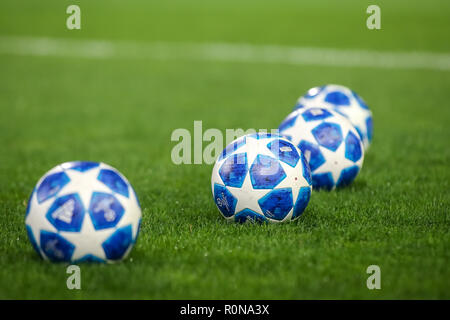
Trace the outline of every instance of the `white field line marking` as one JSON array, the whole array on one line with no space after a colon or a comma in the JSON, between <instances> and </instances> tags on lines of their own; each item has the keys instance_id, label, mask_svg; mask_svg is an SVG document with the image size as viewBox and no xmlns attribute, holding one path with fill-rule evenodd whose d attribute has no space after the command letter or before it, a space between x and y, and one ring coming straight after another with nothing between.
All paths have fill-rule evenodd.
<instances>
[{"instance_id":1,"label":"white field line marking","mask_svg":"<svg viewBox=\"0 0 450 320\"><path fill-rule=\"evenodd\" d=\"M418 52L388 52L364 50L352 50L305 47L295 47L268 45L234 44L230 43L172 43L158 42L150 43L119 41L87 40L53 38L0 36L0 54L64 57L110 59L120 58L125 59L191 60L200 60L256 63L349 67L385 68L390 69L425 69L450 71L450 54L444 53Z\"/></svg>"}]
</instances>

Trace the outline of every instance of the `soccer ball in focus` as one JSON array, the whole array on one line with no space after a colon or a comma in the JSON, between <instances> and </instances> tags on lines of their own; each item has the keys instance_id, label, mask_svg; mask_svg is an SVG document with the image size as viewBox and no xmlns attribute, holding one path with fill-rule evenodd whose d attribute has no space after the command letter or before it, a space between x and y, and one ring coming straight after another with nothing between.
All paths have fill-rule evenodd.
<instances>
[{"instance_id":1,"label":"soccer ball in focus","mask_svg":"<svg viewBox=\"0 0 450 320\"><path fill-rule=\"evenodd\" d=\"M372 113L367 105L360 96L350 89L344 86L331 84L309 89L307 93L298 99L295 109L314 107L330 108L333 110L349 119L358 132L362 140L365 150L367 150L372 140L373 129L372 118Z\"/></svg>"},{"instance_id":2,"label":"soccer ball in focus","mask_svg":"<svg viewBox=\"0 0 450 320\"><path fill-rule=\"evenodd\" d=\"M68 162L59 165L49 171L39 180L30 197L28 204L25 221L29 238L34 248L43 259L52 261L79 262L85 261L98 262L112 262L124 259L131 250L137 238L140 226L141 216L141 209L135 192L125 177L112 167L103 163L89 162Z\"/></svg>"},{"instance_id":3,"label":"soccer ball in focus","mask_svg":"<svg viewBox=\"0 0 450 320\"><path fill-rule=\"evenodd\" d=\"M337 187L350 184L356 177L362 167L364 155L364 149L360 138L357 132L350 122L344 117L329 109L321 108L307 108L305 109L299 109L291 113L281 124L279 128L280 135L284 136L293 142L302 152L308 161L311 171L313 188L331 190Z\"/></svg>"},{"instance_id":4,"label":"soccer ball in focus","mask_svg":"<svg viewBox=\"0 0 450 320\"><path fill-rule=\"evenodd\" d=\"M296 219L303 213L309 201L311 192L311 177L310 170L305 158L299 149L289 141L278 135L263 133L257 133L241 137L229 144L218 158L213 169L211 181L214 200L219 210L226 219L242 223L247 222L282 222Z\"/></svg>"}]
</instances>

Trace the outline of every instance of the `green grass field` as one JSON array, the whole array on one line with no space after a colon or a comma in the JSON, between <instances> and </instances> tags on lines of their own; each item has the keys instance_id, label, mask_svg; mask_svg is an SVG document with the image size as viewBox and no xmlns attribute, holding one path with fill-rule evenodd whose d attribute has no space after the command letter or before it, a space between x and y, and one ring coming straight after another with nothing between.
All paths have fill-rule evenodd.
<instances>
[{"instance_id":1,"label":"green grass field","mask_svg":"<svg viewBox=\"0 0 450 320\"><path fill-rule=\"evenodd\" d=\"M274 63L192 60L115 58L95 59L73 56L42 56L2 52L0 62L0 299L309 299L449 299L450 275L450 144L450 71L446 70L299 65ZM148 42L231 43L260 44L399 52L419 51L450 54L450 5L449 1L377 1L382 11L382 30L370 31L365 26L367 1L174 1L164 4L154 1L31 1L3 0L0 4L0 44L6 36ZM362 171L352 186L335 192L313 192L310 204L301 219L285 225L238 225L227 223L219 214L211 195L210 178L212 165L174 165L171 161L171 132L177 128L193 129L193 120L203 120L203 128L276 128L293 107L295 100L309 88L323 83L339 83L349 86L365 98L374 113L374 142L366 156ZM67 290L66 265L41 261L27 239L24 220L27 199L38 179L52 166L70 160L89 160L105 162L117 168L130 180L139 196L143 212L143 222L139 240L128 259L122 263L111 265L82 265L82 290ZM82 11L82 30L68 31L65 25L67 5L77 2ZM368 290L366 268L373 263L381 267L381 290Z\"/></svg>"}]
</instances>

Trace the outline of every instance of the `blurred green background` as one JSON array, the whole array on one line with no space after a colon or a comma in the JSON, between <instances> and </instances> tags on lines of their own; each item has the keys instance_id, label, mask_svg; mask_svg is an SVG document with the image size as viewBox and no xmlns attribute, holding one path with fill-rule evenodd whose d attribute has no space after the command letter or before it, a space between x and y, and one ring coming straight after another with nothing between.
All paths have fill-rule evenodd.
<instances>
[{"instance_id":1,"label":"blurred green background","mask_svg":"<svg viewBox=\"0 0 450 320\"><path fill-rule=\"evenodd\" d=\"M2 0L0 4L0 150L0 298L46 298L249 299L370 299L449 298L450 272L449 197L450 129L450 74L449 70L293 65L281 63L237 62L117 57L95 59L81 56L40 56L11 46L11 37L24 41L42 38L76 40L132 41L139 43L232 43L398 52L424 52L450 54L450 1L375 1L381 8L381 30L367 30L366 25L368 1L198 1L32 1ZM314 192L302 219L287 225L243 226L226 223L215 208L210 189L211 165L174 165L170 159L172 131L177 128L193 129L193 120L203 120L203 128L275 128L291 110L297 98L310 87L327 83L339 83L350 87L364 97L374 113L374 142L366 156L362 172L352 186L335 192ZM128 259L118 265L82 265L82 291L71 291L66 288L66 265L46 263L38 259L27 238L24 223L26 201L39 177L56 164L70 160L102 161L118 168L131 182L139 195L143 211L143 223L139 241ZM372 264L380 265L382 272L382 289L370 291L366 286L366 267ZM82 30L67 30L65 10L72 3L81 7Z\"/></svg>"}]
</instances>

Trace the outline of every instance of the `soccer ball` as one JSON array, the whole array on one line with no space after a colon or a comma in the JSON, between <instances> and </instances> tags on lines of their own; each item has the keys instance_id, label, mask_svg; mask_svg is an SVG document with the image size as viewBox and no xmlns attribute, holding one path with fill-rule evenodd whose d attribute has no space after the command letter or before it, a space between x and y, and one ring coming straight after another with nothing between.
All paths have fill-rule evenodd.
<instances>
[{"instance_id":1,"label":"soccer ball","mask_svg":"<svg viewBox=\"0 0 450 320\"><path fill-rule=\"evenodd\" d=\"M355 178L359 172L362 166L364 155L364 149L360 138L357 132L350 122L344 117L329 109L321 108L307 108L305 109L299 109L291 113L281 124L279 128L280 134L291 140L302 151L309 163L312 175L312 184L314 189L324 189L331 190L337 187L350 184Z\"/></svg>"},{"instance_id":2,"label":"soccer ball","mask_svg":"<svg viewBox=\"0 0 450 320\"><path fill-rule=\"evenodd\" d=\"M214 200L219 210L226 219L242 223L247 222L282 222L296 219L303 213L309 201L311 192L311 173L306 160L302 153L295 145L278 135L263 133L257 133L244 136L235 140L226 147L218 158L213 169L211 181Z\"/></svg>"},{"instance_id":3,"label":"soccer ball","mask_svg":"<svg viewBox=\"0 0 450 320\"><path fill-rule=\"evenodd\" d=\"M294 109L297 109L313 107L330 108L334 111L348 118L358 132L362 140L365 150L367 150L372 140L373 129L372 118L372 113L367 105L360 96L350 89L344 86L331 84L309 89L307 93L298 99L297 103Z\"/></svg>"},{"instance_id":4,"label":"soccer ball","mask_svg":"<svg viewBox=\"0 0 450 320\"><path fill-rule=\"evenodd\" d=\"M77 262L87 261L94 262L112 262L122 260L128 255L137 239L141 220L141 211L137 196L126 178L114 168L103 163L91 162L68 162L59 165L47 172L38 182L29 199L25 220L28 236L34 248L43 259L52 261Z\"/></svg>"}]
</instances>

